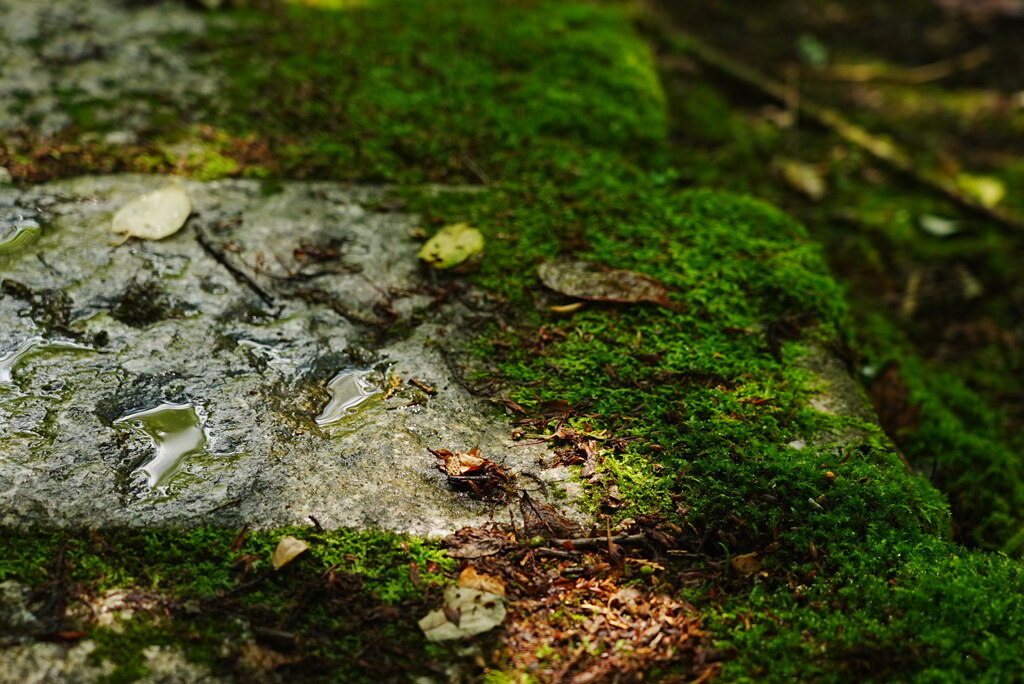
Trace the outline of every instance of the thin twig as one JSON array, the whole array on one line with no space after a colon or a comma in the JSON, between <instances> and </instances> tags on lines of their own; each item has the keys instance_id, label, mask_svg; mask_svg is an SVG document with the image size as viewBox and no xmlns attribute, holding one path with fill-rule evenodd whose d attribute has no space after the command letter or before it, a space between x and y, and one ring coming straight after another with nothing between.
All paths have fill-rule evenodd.
<instances>
[{"instance_id":1,"label":"thin twig","mask_svg":"<svg viewBox=\"0 0 1024 684\"><path fill-rule=\"evenodd\" d=\"M624 534L611 537L606 536L600 537L577 538L567 539L550 539L550 543L556 546L565 546L577 550L590 550L607 549L610 543L621 545L637 545L645 543L647 539L646 534L636 534L628 535Z\"/></svg>"},{"instance_id":2,"label":"thin twig","mask_svg":"<svg viewBox=\"0 0 1024 684\"><path fill-rule=\"evenodd\" d=\"M220 249L212 243L199 227L195 227L195 233L197 241L203 250L230 273L237 281L247 287L269 306L276 306L273 296L253 280L250 276L230 262Z\"/></svg>"},{"instance_id":3,"label":"thin twig","mask_svg":"<svg viewBox=\"0 0 1024 684\"><path fill-rule=\"evenodd\" d=\"M883 64L838 64L826 67L801 71L801 77L812 80L841 81L855 83L882 82L917 85L945 78L951 75L975 69L990 61L993 55L990 46L981 46L959 55L928 64L910 68Z\"/></svg>"}]
</instances>

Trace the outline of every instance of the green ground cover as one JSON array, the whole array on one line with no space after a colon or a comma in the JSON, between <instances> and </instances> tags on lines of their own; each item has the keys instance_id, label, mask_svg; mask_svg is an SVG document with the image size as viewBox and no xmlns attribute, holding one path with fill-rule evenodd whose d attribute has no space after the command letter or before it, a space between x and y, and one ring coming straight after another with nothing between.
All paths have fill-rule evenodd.
<instances>
[{"instance_id":1,"label":"green ground cover","mask_svg":"<svg viewBox=\"0 0 1024 684\"><path fill-rule=\"evenodd\" d=\"M598 480L588 486L588 502L597 515L654 519L678 529L676 555L659 556L659 570L635 585L688 600L702 614L726 681L998 681L1017 666L1016 642L1024 629L1021 564L1000 553L968 549L953 540L949 499L922 476L908 472L889 438L875 425L812 411L813 376L798 363L810 349L856 350L878 363L898 357L921 412L920 439L903 448L914 463L940 460L955 513L975 531L972 541L1019 551L1021 480L994 413L978 409L973 393L923 365L885 319L870 326L831 275L820 243L781 210L749 197L699 187L708 184L757 191L762 186L742 175L766 140L736 122L727 102L708 89L680 95L691 137L703 139L674 153L668 144L669 108L649 49L620 5L541 1L421 3L410 1L356 3L306 2L244 16L244 26L189 47L215 56L230 75L229 107L193 116L153 139L147 158L103 163L102 168L178 169L207 177L228 174L322 178L403 184L395 195L433 227L465 220L484 232L488 248L478 273L451 281L476 283L502 313L477 339L476 376L498 381L493 394L516 405L538 433L556 430L546 407L562 401L561 426L600 438ZM18 579L59 600L83 600L121 586L162 596L163 614L142 612L119 632L82 623L57 627L92 629L104 655L119 663L114 680L141 675L140 647L157 642L183 645L190 657L239 677L259 663L217 650L225 636L236 645L251 637L245 624L297 636L275 667L326 679L404 680L457 665L470 677L532 681L503 655L501 631L478 640L472 652L426 644L415 624L455 566L436 543L373 532L289 530L238 535L238 530L4 532L0 579ZM569 301L541 287L534 270L541 260L574 257L648 274L670 288L669 306L592 303L570 315L548 309ZM266 568L272 548L283 534L301 535L313 543L310 553L276 574ZM191 137L203 143L185 168L157 153L162 145ZM415 186L425 180L482 184L480 193L432 194ZM89 170L81 159L64 167L38 166L31 175ZM665 676L692 672L687 653L663 669ZM571 668L573 649L549 658Z\"/></svg>"}]
</instances>

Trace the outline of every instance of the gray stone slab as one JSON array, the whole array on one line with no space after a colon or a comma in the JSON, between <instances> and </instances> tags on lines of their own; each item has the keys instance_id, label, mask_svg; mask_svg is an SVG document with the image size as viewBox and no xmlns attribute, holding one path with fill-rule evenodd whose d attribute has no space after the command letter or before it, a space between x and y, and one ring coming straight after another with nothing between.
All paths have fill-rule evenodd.
<instances>
[{"instance_id":1,"label":"gray stone slab","mask_svg":"<svg viewBox=\"0 0 1024 684\"><path fill-rule=\"evenodd\" d=\"M417 260L416 217L387 209L387 190L326 183L285 183L269 188L256 181L182 182L193 202L193 215L182 231L159 242L132 240L118 246L109 230L112 213L135 196L162 187L169 179L155 176L109 176L62 181L25 190L0 189L0 222L35 221L42 227L38 238L11 254L0 254L0 367L0 446L0 524L113 525L308 525L312 515L324 526L373 526L435 535L488 519L494 508L451 491L427 449L481 449L488 458L548 480L566 478L565 472L538 469L546 449L510 441L510 426L491 404L474 396L460 382L460 333L490 318L460 303L432 306L431 276ZM331 425L316 421L331 399L326 386L340 373L353 373L340 389L362 387L362 400ZM378 322L396 316L407 333L381 337ZM145 413L163 406L171 411L152 421ZM430 395L408 381L414 378L437 390Z\"/></svg>"}]
</instances>

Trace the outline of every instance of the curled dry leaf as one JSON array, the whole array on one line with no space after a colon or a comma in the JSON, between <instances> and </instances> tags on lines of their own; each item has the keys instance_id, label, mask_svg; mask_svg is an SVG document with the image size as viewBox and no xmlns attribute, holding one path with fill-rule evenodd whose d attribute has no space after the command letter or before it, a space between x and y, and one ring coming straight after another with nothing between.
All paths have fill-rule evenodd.
<instances>
[{"instance_id":1,"label":"curled dry leaf","mask_svg":"<svg viewBox=\"0 0 1024 684\"><path fill-rule=\"evenodd\" d=\"M175 233L183 226L191 211L191 202L187 193L179 184L172 183L157 190L138 196L119 209L113 217L111 231L130 237L135 237L151 240L159 240Z\"/></svg>"},{"instance_id":2,"label":"curled dry leaf","mask_svg":"<svg viewBox=\"0 0 1024 684\"><path fill-rule=\"evenodd\" d=\"M505 619L506 611L503 598L499 595L476 589L452 585L446 588L444 595L445 603L443 608L431 612L419 621L419 625L427 638L432 641L453 640L486 632L500 624Z\"/></svg>"},{"instance_id":3,"label":"curled dry leaf","mask_svg":"<svg viewBox=\"0 0 1024 684\"><path fill-rule=\"evenodd\" d=\"M446 270L460 267L460 270L470 268L481 255L484 248L484 239L480 231L464 223L460 223L445 226L436 234L425 243L418 253L418 257L436 269L441 270Z\"/></svg>"},{"instance_id":4,"label":"curled dry leaf","mask_svg":"<svg viewBox=\"0 0 1024 684\"><path fill-rule=\"evenodd\" d=\"M273 568L277 570L289 563L295 558L309 548L308 542L300 540L292 536L287 536L281 539L273 554L272 561Z\"/></svg>"},{"instance_id":5,"label":"curled dry leaf","mask_svg":"<svg viewBox=\"0 0 1024 684\"><path fill-rule=\"evenodd\" d=\"M545 286L559 293L585 300L626 303L650 302L666 307L670 306L667 287L655 279L633 271L607 268L599 264L583 261L557 261L542 263L538 269L538 275Z\"/></svg>"},{"instance_id":6,"label":"curled dry leaf","mask_svg":"<svg viewBox=\"0 0 1024 684\"><path fill-rule=\"evenodd\" d=\"M476 447L467 452L452 452L445 449L429 451L438 458L437 467L447 476L449 485L455 490L466 491L475 498L488 500L503 500L514 483L514 475L501 465L482 456Z\"/></svg>"},{"instance_id":7,"label":"curled dry leaf","mask_svg":"<svg viewBox=\"0 0 1024 684\"><path fill-rule=\"evenodd\" d=\"M438 467L446 474L450 476L462 475L479 470L487 464L493 462L481 456L479 448L474 448L466 452L454 452L444 449L431 451L438 459Z\"/></svg>"}]
</instances>

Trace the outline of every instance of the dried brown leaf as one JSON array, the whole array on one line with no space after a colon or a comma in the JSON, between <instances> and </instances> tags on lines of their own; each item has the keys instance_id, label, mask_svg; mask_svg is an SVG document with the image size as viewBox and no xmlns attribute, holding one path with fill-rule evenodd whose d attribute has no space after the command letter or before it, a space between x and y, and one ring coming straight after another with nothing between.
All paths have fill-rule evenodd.
<instances>
[{"instance_id":1,"label":"dried brown leaf","mask_svg":"<svg viewBox=\"0 0 1024 684\"><path fill-rule=\"evenodd\" d=\"M523 517L524 529L524 536L528 538L537 535L552 538L568 538L578 536L583 532L580 525L560 513L552 506L536 501L530 497L526 491L521 492L520 510Z\"/></svg>"},{"instance_id":2,"label":"dried brown leaf","mask_svg":"<svg viewBox=\"0 0 1024 684\"><path fill-rule=\"evenodd\" d=\"M472 566L467 566L460 574L457 581L458 586L466 588L476 589L480 591L497 595L504 598L506 594L505 582L501 578L491 575L479 572Z\"/></svg>"},{"instance_id":3,"label":"dried brown leaf","mask_svg":"<svg viewBox=\"0 0 1024 684\"><path fill-rule=\"evenodd\" d=\"M545 286L559 293L585 300L626 303L650 302L666 307L670 306L667 287L654 278L633 271L609 268L599 264L583 261L556 261L542 263L538 269L538 275Z\"/></svg>"},{"instance_id":4,"label":"dried brown leaf","mask_svg":"<svg viewBox=\"0 0 1024 684\"><path fill-rule=\"evenodd\" d=\"M497 531L471 527L465 527L450 535L443 540L443 544L448 550L448 555L455 558L471 559L494 555L510 547L512 543L506 535Z\"/></svg>"},{"instance_id":5,"label":"dried brown leaf","mask_svg":"<svg viewBox=\"0 0 1024 684\"><path fill-rule=\"evenodd\" d=\"M740 574L745 575L753 574L761 570L762 566L761 562L757 558L757 552L753 552L733 557L730 562L734 570Z\"/></svg>"}]
</instances>

